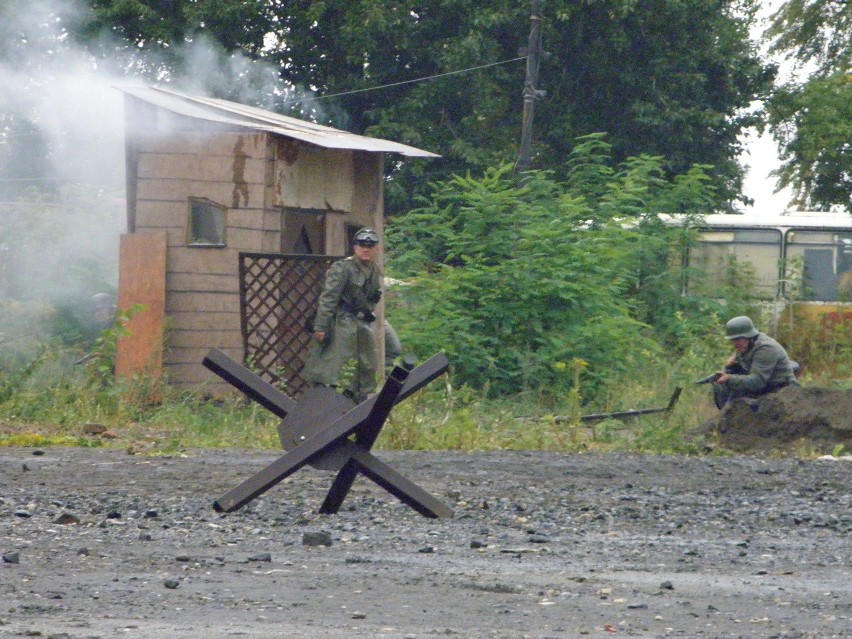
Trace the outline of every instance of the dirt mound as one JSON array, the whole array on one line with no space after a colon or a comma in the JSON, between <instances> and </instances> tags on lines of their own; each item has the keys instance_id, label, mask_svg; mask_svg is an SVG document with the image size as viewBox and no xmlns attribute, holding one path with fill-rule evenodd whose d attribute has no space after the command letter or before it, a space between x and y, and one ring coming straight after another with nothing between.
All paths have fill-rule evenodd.
<instances>
[{"instance_id":1,"label":"dirt mound","mask_svg":"<svg viewBox=\"0 0 852 639\"><path fill-rule=\"evenodd\" d=\"M702 431L705 436L716 438L721 446L737 452L747 453L784 452L803 444L820 453L830 453L839 445L843 445L848 452L852 447L852 391L835 390L816 388L790 387L754 400L735 400L714 419L705 424Z\"/></svg>"}]
</instances>

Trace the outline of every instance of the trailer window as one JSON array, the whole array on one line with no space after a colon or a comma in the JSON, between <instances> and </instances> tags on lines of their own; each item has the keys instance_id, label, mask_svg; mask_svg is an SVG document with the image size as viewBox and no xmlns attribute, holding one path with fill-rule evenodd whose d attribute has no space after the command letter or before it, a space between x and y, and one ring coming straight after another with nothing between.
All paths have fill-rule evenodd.
<instances>
[{"instance_id":1,"label":"trailer window","mask_svg":"<svg viewBox=\"0 0 852 639\"><path fill-rule=\"evenodd\" d=\"M718 288L724 285L730 285L730 266L749 264L753 268L756 279L754 294L763 299L772 299L776 296L780 261L782 256L780 231L772 229L729 229L729 230L700 231L697 243L690 250L689 263L692 268L697 269L705 274L707 284L712 288Z\"/></svg>"},{"instance_id":2,"label":"trailer window","mask_svg":"<svg viewBox=\"0 0 852 639\"><path fill-rule=\"evenodd\" d=\"M806 300L821 301L852 301L852 232L804 230L787 231L786 242L786 261L789 280L796 277L795 269L799 268L802 283L801 298Z\"/></svg>"}]
</instances>

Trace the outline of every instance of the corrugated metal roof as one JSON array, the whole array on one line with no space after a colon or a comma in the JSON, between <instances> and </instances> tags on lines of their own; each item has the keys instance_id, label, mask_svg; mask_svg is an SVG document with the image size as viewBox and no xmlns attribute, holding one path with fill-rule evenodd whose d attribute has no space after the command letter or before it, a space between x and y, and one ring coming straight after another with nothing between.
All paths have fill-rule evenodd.
<instances>
[{"instance_id":1,"label":"corrugated metal roof","mask_svg":"<svg viewBox=\"0 0 852 639\"><path fill-rule=\"evenodd\" d=\"M197 97L158 87L117 87L124 93L179 115L227 125L270 132L326 148L395 153L410 157L441 157L436 154L397 142L363 136L245 105L220 99Z\"/></svg>"}]
</instances>

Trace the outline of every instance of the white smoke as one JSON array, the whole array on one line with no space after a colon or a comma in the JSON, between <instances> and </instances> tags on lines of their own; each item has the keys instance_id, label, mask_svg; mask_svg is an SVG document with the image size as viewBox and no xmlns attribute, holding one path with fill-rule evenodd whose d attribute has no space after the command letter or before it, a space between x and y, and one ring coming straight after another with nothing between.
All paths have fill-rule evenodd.
<instances>
[{"instance_id":1,"label":"white smoke","mask_svg":"<svg viewBox=\"0 0 852 639\"><path fill-rule=\"evenodd\" d=\"M281 80L276 67L236 53L226 53L202 35L183 45L169 48L169 65L155 53L114 41L107 32L88 51L74 44L68 29L84 15L85 8L73 0L8 0L0 5L0 164L0 217L0 301L21 296L48 301L75 296L88 302L92 279L117 284L119 235L126 230L123 94L118 87L160 83L190 94L220 97L273 110L298 94ZM67 281L76 271L92 269L92 260L103 263L104 276L87 276L89 281ZM26 187L32 192L21 197Z\"/></svg>"}]
</instances>

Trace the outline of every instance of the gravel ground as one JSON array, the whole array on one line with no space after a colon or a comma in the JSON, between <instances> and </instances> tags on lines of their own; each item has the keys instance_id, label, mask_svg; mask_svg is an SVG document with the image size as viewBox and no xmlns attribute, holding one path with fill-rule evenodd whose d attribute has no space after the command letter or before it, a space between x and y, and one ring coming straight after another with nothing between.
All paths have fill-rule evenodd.
<instances>
[{"instance_id":1,"label":"gravel ground","mask_svg":"<svg viewBox=\"0 0 852 639\"><path fill-rule=\"evenodd\" d=\"M333 475L310 468L298 472L238 512L219 516L211 507L213 500L279 456L273 451L193 451L181 457L145 457L116 450L52 448L43 450L4 448L0 458L0 637L163 637L414 638L709 637L822 638L852 636L852 462L745 457L707 458L541 453L377 452L378 457L452 506L455 516L448 520L426 519L361 477L338 515L316 515Z\"/></svg>"}]
</instances>

